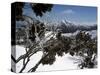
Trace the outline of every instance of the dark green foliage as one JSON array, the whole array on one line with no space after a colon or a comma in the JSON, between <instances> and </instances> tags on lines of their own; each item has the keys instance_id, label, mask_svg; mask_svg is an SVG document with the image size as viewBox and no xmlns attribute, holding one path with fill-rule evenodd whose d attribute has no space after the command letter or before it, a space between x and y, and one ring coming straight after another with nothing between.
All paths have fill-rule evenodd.
<instances>
[{"instance_id":1,"label":"dark green foliage","mask_svg":"<svg viewBox=\"0 0 100 75\"><path fill-rule=\"evenodd\" d=\"M63 38L62 40L58 40L54 39L56 40L49 40L48 42L50 45L44 48L47 53L52 52L55 56L57 54L59 56L63 56L64 53L68 53L68 49L70 49L70 44L68 40L63 41Z\"/></svg>"},{"instance_id":2,"label":"dark green foliage","mask_svg":"<svg viewBox=\"0 0 100 75\"><path fill-rule=\"evenodd\" d=\"M63 56L63 52L64 53L62 50L58 50L57 53L58 56Z\"/></svg>"},{"instance_id":3,"label":"dark green foliage","mask_svg":"<svg viewBox=\"0 0 100 75\"><path fill-rule=\"evenodd\" d=\"M95 61L91 60L92 59L88 56L86 57L85 57L84 61L80 64L79 65L79 66L81 69L86 68L94 68L96 64Z\"/></svg>"},{"instance_id":4,"label":"dark green foliage","mask_svg":"<svg viewBox=\"0 0 100 75\"><path fill-rule=\"evenodd\" d=\"M74 52L72 50L70 53L71 56L74 56Z\"/></svg>"},{"instance_id":5,"label":"dark green foliage","mask_svg":"<svg viewBox=\"0 0 100 75\"><path fill-rule=\"evenodd\" d=\"M29 31L29 40L30 38L33 42L34 41L36 37L35 34L36 33L38 33L38 35L40 38L44 36L44 33L45 27L44 23L39 22L39 24L34 24L32 25L30 30Z\"/></svg>"},{"instance_id":6,"label":"dark green foliage","mask_svg":"<svg viewBox=\"0 0 100 75\"><path fill-rule=\"evenodd\" d=\"M42 64L45 65L47 64L52 65L56 59L55 57L56 56L51 54L49 55L44 59L43 58Z\"/></svg>"},{"instance_id":7,"label":"dark green foliage","mask_svg":"<svg viewBox=\"0 0 100 75\"><path fill-rule=\"evenodd\" d=\"M92 36L88 34L90 33L82 32L83 31L79 32L76 36L76 44L77 42L80 46L79 48L78 46L77 53L80 52L81 52L81 55L84 59L82 63L80 64L79 65L79 66L81 69L86 68L94 68L96 63L96 57L92 55L96 55L97 53L97 44L96 39L92 39L91 37ZM86 54L87 54L87 56L83 55ZM77 45L76 46L77 48ZM80 55L80 54L79 53L79 55Z\"/></svg>"},{"instance_id":8,"label":"dark green foliage","mask_svg":"<svg viewBox=\"0 0 100 75\"><path fill-rule=\"evenodd\" d=\"M44 51L45 49L44 53L45 51L47 55L49 52L49 54L42 62L43 65L48 64L52 65L54 63L56 56L56 55L61 56L65 55L64 54L64 53L68 53L68 49L70 49L70 44L68 40L68 37L64 42L64 38L61 39L63 40L59 39L61 40L55 39L50 39L46 44L49 46L44 47Z\"/></svg>"},{"instance_id":9,"label":"dark green foliage","mask_svg":"<svg viewBox=\"0 0 100 75\"><path fill-rule=\"evenodd\" d=\"M84 42L91 41L91 34L90 36L88 32L87 34L84 30L83 33L81 30L76 36L76 41L79 42L83 41Z\"/></svg>"},{"instance_id":10,"label":"dark green foliage","mask_svg":"<svg viewBox=\"0 0 100 75\"><path fill-rule=\"evenodd\" d=\"M51 4L34 4L36 5L33 4L31 5L34 12L35 12L36 16L41 16L48 11L48 12L52 10L50 9L54 6Z\"/></svg>"},{"instance_id":11,"label":"dark green foliage","mask_svg":"<svg viewBox=\"0 0 100 75\"><path fill-rule=\"evenodd\" d=\"M50 12L52 7L54 6L51 4L39 4L33 3L35 4L29 3L30 6L36 15L37 16L41 16L42 17L44 13L48 12L46 11ZM23 18L23 9L25 5L25 3L23 2L16 2L15 5L15 9L16 13L15 16L16 14L16 19L17 21L21 20L25 20Z\"/></svg>"}]
</instances>

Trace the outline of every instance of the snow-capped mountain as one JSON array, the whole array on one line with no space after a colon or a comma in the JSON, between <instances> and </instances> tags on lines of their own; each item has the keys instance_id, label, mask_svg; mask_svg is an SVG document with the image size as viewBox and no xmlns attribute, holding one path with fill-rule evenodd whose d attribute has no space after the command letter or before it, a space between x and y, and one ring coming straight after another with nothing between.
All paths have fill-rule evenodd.
<instances>
[{"instance_id":1,"label":"snow-capped mountain","mask_svg":"<svg viewBox=\"0 0 100 75\"><path fill-rule=\"evenodd\" d=\"M66 20L62 20L61 23L60 23L58 28L63 30L61 31L64 33L72 33L77 31L78 30L86 31L97 30L97 25L96 24L90 25L77 25Z\"/></svg>"}]
</instances>

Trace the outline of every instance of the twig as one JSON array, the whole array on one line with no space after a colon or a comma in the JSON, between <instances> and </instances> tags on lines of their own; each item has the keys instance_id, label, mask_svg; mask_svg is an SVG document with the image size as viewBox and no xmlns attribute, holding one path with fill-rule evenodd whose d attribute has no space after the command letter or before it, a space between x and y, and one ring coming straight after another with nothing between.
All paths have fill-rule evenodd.
<instances>
[{"instance_id":1,"label":"twig","mask_svg":"<svg viewBox=\"0 0 100 75\"><path fill-rule=\"evenodd\" d=\"M29 58L31 57L28 57L27 60L27 62L23 64L23 66L19 73L22 73L23 71L26 67L26 66L30 60Z\"/></svg>"}]
</instances>

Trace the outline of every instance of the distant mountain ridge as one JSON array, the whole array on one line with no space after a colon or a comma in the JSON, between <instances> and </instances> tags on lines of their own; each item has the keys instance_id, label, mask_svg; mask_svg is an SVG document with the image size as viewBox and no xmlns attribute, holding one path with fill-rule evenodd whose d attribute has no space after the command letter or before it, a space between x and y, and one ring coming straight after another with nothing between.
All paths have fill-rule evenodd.
<instances>
[{"instance_id":1,"label":"distant mountain ridge","mask_svg":"<svg viewBox=\"0 0 100 75\"><path fill-rule=\"evenodd\" d=\"M65 20L63 20L59 26L58 28L62 30L63 33L72 33L78 30L86 31L97 30L97 24L95 24L91 26L87 25L89 26L85 25L76 25Z\"/></svg>"},{"instance_id":2,"label":"distant mountain ridge","mask_svg":"<svg viewBox=\"0 0 100 75\"><path fill-rule=\"evenodd\" d=\"M89 25L77 25L66 20L62 20L60 23L56 24L48 23L49 24L45 23L44 23L46 28L50 31L52 31L52 28L55 32L56 30L54 29L58 28L56 29L61 29L63 33L72 33L77 31L78 30L86 31L97 30L97 24ZM23 28L24 26L24 28L28 26L28 24L24 22L16 22L16 28ZM39 23L43 23L41 21L34 19L33 23L36 25Z\"/></svg>"}]
</instances>

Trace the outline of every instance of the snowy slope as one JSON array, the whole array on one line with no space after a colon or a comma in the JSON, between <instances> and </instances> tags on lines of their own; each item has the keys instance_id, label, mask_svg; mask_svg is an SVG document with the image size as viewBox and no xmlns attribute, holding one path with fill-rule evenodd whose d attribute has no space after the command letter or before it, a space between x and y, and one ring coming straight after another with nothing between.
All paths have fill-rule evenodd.
<instances>
[{"instance_id":1,"label":"snowy slope","mask_svg":"<svg viewBox=\"0 0 100 75\"><path fill-rule=\"evenodd\" d=\"M93 30L91 31L87 31L85 32L90 34L92 38L95 38L97 35L97 30ZM66 37L75 36L79 31L78 29L76 32L72 33L65 33L61 35L63 36L68 36Z\"/></svg>"},{"instance_id":2,"label":"snowy slope","mask_svg":"<svg viewBox=\"0 0 100 75\"><path fill-rule=\"evenodd\" d=\"M37 60L40 60L42 55L42 52L39 52L35 54L31 57L30 61L31 60L28 64L24 72L26 72L39 61ZM16 46L16 58L17 58L21 55L25 54L25 48L21 46L17 45ZM24 60L19 61L16 65L16 72L19 72L22 67L23 63L22 61Z\"/></svg>"},{"instance_id":3,"label":"snowy slope","mask_svg":"<svg viewBox=\"0 0 100 75\"><path fill-rule=\"evenodd\" d=\"M78 63L74 63L77 62L79 60L81 60L81 58L75 57L73 57L68 54L67 54L62 57L60 57L56 56L56 60L53 65L44 65L40 64L40 65L37 69L36 71L52 71L63 70L67 70L78 69L78 65L77 67Z\"/></svg>"},{"instance_id":4,"label":"snowy slope","mask_svg":"<svg viewBox=\"0 0 100 75\"><path fill-rule=\"evenodd\" d=\"M76 62L78 58L80 60L82 59L79 57L73 57L68 54L67 54L62 57L60 57L56 56L56 60L53 65L44 65L40 64L36 71L46 71L59 70L65 70L74 69L78 69L77 65L79 64L77 62L76 64L73 62ZM28 64L25 70L23 71L26 72L31 68L34 66L35 66L36 63L41 59L42 53L43 52L39 52L35 54L31 57L30 61L31 60ZM25 53L25 48L17 45L16 48L17 52L16 50L17 56L18 58L20 55ZM20 62L16 64L16 69L18 73L22 67L23 64L22 59Z\"/></svg>"},{"instance_id":5,"label":"snowy slope","mask_svg":"<svg viewBox=\"0 0 100 75\"><path fill-rule=\"evenodd\" d=\"M92 39L93 38L97 37L97 30L91 30L93 31L88 31L89 34L92 35Z\"/></svg>"},{"instance_id":6,"label":"snowy slope","mask_svg":"<svg viewBox=\"0 0 100 75\"><path fill-rule=\"evenodd\" d=\"M53 65L44 65L40 64L36 71L46 71L61 70L65 70L78 69L78 66L77 66L80 62L82 58L77 56L75 56L73 57L68 54L65 55L61 57L56 56L56 60ZM40 60L43 53L42 52L38 52L32 56L31 59L31 60L28 64L25 70L23 71L26 72L31 68L34 66L35 66L36 63ZM25 54L25 48L22 46L16 45L16 57L17 59L20 55ZM22 67L23 63L22 60L16 64L16 69L18 73ZM45 42L51 38L52 36L53 38L52 32L46 32L45 37ZM89 34L93 36L91 37L96 37L97 33L96 30L92 30L94 31L88 31L88 33L91 33ZM80 31L78 31L74 33L70 33L62 34L64 36L71 36L75 35ZM54 37L55 39L55 36ZM76 62L78 63L75 63Z\"/></svg>"}]
</instances>

